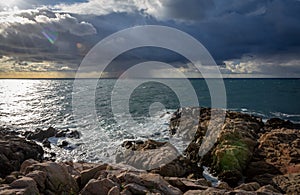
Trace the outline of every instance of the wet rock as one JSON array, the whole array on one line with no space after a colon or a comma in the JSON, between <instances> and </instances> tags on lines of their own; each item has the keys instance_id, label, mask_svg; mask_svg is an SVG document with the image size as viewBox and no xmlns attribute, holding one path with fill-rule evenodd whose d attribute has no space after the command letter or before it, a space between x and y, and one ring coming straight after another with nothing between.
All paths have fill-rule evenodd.
<instances>
[{"instance_id":1,"label":"wet rock","mask_svg":"<svg viewBox=\"0 0 300 195\"><path fill-rule=\"evenodd\" d=\"M49 140L48 139L44 139L42 142L44 148L45 147L51 149L51 144Z\"/></svg>"},{"instance_id":2,"label":"wet rock","mask_svg":"<svg viewBox=\"0 0 300 195\"><path fill-rule=\"evenodd\" d=\"M58 147L63 148L68 146L70 144L68 142L64 140L65 141L61 141L63 142L59 145L58 146Z\"/></svg>"},{"instance_id":3,"label":"wet rock","mask_svg":"<svg viewBox=\"0 0 300 195\"><path fill-rule=\"evenodd\" d=\"M57 131L57 134L56 132L55 137L66 137L70 138L79 139L81 135L79 131L75 130L72 130L72 131L68 129L67 130L63 130Z\"/></svg>"},{"instance_id":4,"label":"wet rock","mask_svg":"<svg viewBox=\"0 0 300 195\"><path fill-rule=\"evenodd\" d=\"M51 127L50 127L46 130L44 130L38 129L34 132L29 133L26 137L27 139L40 141L40 142L51 137L54 137L56 135L57 131L55 128Z\"/></svg>"},{"instance_id":5,"label":"wet rock","mask_svg":"<svg viewBox=\"0 0 300 195\"><path fill-rule=\"evenodd\" d=\"M290 129L294 128L294 124L288 120L284 120L279 118L272 118L268 120L267 120L265 124L265 126L267 129L271 129L286 128L290 128Z\"/></svg>"},{"instance_id":6,"label":"wet rock","mask_svg":"<svg viewBox=\"0 0 300 195\"><path fill-rule=\"evenodd\" d=\"M4 178L6 176L10 174L11 172L19 170L21 165L26 159L30 159L31 158L39 161L42 160L43 155L44 151L43 151L42 147L31 141L27 141L23 138L17 137L13 134L7 134L4 132L0 132L0 168L1 166L0 173L0 177Z\"/></svg>"},{"instance_id":7,"label":"wet rock","mask_svg":"<svg viewBox=\"0 0 300 195\"><path fill-rule=\"evenodd\" d=\"M79 139L81 135L79 131L75 130L73 131L69 131L71 132L67 133L66 137L70 138Z\"/></svg>"}]
</instances>

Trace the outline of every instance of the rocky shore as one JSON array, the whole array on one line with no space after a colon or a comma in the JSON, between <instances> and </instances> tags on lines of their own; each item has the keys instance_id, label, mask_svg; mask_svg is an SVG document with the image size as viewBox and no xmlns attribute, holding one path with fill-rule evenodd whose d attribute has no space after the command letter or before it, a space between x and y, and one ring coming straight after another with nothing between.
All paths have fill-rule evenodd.
<instances>
[{"instance_id":1,"label":"rocky shore","mask_svg":"<svg viewBox=\"0 0 300 195\"><path fill-rule=\"evenodd\" d=\"M192 140L182 155L176 156L173 161L162 163L164 159L161 152L172 151L172 147L167 143L152 140L140 141L125 141L122 145L126 152L119 156L120 164L114 164L79 162L55 162L55 158L45 158L43 147L49 149L48 138L63 136L75 139L80 138L80 133L76 131L58 131L52 127L44 131L39 130L21 135L8 129L0 129L0 194L80 194L84 195L147 194L184 194L188 195L197 194L258 194L262 195L281 194L300 194L300 133L299 126L287 121L276 118L263 122L261 118L242 113L227 111L224 123L212 126L214 131L219 132L213 145L207 153L199 155L200 150L210 123L217 119L211 119L211 113L214 109L204 108L185 108L175 112L170 122L170 134L194 130ZM209 171L218 178L219 182L212 183L203 176L203 167L209 167ZM183 112L192 114L199 113L198 123L188 116L182 117ZM134 151L145 155L130 156L123 155ZM159 151L158 155L151 158L149 155L153 155L153 151ZM162 166L158 167L153 166L159 161ZM68 143L64 143L60 147L68 147ZM142 166L144 170L138 169Z\"/></svg>"}]
</instances>

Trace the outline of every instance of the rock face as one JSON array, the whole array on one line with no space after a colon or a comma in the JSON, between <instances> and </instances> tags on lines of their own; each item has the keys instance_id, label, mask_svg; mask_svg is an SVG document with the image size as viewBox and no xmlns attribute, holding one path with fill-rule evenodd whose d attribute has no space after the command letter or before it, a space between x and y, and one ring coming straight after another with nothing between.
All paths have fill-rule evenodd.
<instances>
[{"instance_id":1,"label":"rock face","mask_svg":"<svg viewBox=\"0 0 300 195\"><path fill-rule=\"evenodd\" d=\"M41 192L45 193L64 194L70 194L78 192L78 186L75 180L69 173L66 166L64 164L60 164L52 162L47 162L49 163L42 163L34 164L25 168L25 174L35 178L37 183L40 183L39 187L40 185ZM47 186L47 189L43 188L43 186ZM33 172L35 172L35 175L33 175Z\"/></svg>"},{"instance_id":2,"label":"rock face","mask_svg":"<svg viewBox=\"0 0 300 195\"><path fill-rule=\"evenodd\" d=\"M292 183L289 174L300 174L300 129L294 129L298 126L288 121L276 118L270 119L264 124L261 118L236 112L226 111L226 117L224 123L221 127L216 125L215 131L219 131L215 145L203 156L198 154L203 154L200 147L207 132L209 123L213 122L210 117L211 109L205 108L198 109L196 108L186 108L191 109L190 113L200 112L199 123L198 127L194 120L187 118L183 118L180 110L176 112L171 120L170 127L170 133L175 134L179 131L185 131L185 129L196 129L196 133L194 134L194 138L185 151L186 158L193 162L210 167L211 171L221 180L226 182L232 187L236 187L244 176L246 182L253 182L262 186L259 190L257 185L251 191L265 192L270 194L298 192L295 190L300 182L298 177L293 176L294 180ZM239 188L235 188L234 191L247 191L243 185ZM201 192L197 190L188 192L191 194ZM205 193L213 190L208 188ZM223 193L220 189L217 193ZM206 139L210 139L209 135Z\"/></svg>"},{"instance_id":3,"label":"rock face","mask_svg":"<svg viewBox=\"0 0 300 195\"><path fill-rule=\"evenodd\" d=\"M196 129L193 140L186 149L185 153L188 159L193 162L196 162L209 167L219 176L219 178L227 182L233 186L237 184L239 180L241 180L243 171L244 171L252 157L254 149L257 144L257 135L263 125L261 119L249 115L227 111L224 123L218 124L212 127L210 134L214 135L214 131L219 133L217 135L206 138L206 142L215 142L214 146L205 154L200 148L203 143L204 136L207 134L209 124L215 121L218 122L218 118L211 120L211 112L215 110L204 108L191 108L190 113L200 112L199 123L198 124L191 120L181 118L181 113L174 114L175 118L171 119L170 127L173 132L182 131L187 131L184 129ZM218 139L209 141L214 138L213 137ZM204 156L200 157L201 152ZM177 128L179 127L183 128L181 130ZM185 124L179 124L183 122Z\"/></svg>"},{"instance_id":4,"label":"rock face","mask_svg":"<svg viewBox=\"0 0 300 195\"><path fill-rule=\"evenodd\" d=\"M26 159L30 159L31 158L39 161L42 160L43 156L43 151L42 147L31 141L27 141L22 138L18 137L13 133L9 131L0 131L0 177L4 177L14 171L19 170L21 165Z\"/></svg>"},{"instance_id":5,"label":"rock face","mask_svg":"<svg viewBox=\"0 0 300 195\"><path fill-rule=\"evenodd\" d=\"M225 123L222 128L217 141L214 148L204 156L204 164L208 165L212 170L218 174L220 179L227 182L232 186L236 185L242 178L243 173L252 158L254 150L257 144L256 138L258 133L262 127L261 121L255 117L235 113L231 112L227 112L226 115Z\"/></svg>"},{"instance_id":6,"label":"rock face","mask_svg":"<svg viewBox=\"0 0 300 195\"><path fill-rule=\"evenodd\" d=\"M282 180L282 182L278 182L278 179L273 178L290 178L285 174L300 174L300 130L294 129L280 128L282 129L272 129L262 135L259 139L259 144L255 151L255 155L250 163L246 172L247 181L256 181L262 185L266 185L270 184L285 192L290 191L290 188L281 187L284 185L290 185L281 183L286 181L291 182L285 179ZM298 177L294 177L296 178L295 182L300 182Z\"/></svg>"}]
</instances>

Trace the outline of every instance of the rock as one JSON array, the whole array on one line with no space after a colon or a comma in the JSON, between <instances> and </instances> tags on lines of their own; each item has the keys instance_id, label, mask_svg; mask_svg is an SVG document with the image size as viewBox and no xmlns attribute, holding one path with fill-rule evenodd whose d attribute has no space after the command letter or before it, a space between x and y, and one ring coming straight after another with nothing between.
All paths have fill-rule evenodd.
<instances>
[{"instance_id":1,"label":"rock","mask_svg":"<svg viewBox=\"0 0 300 195\"><path fill-rule=\"evenodd\" d=\"M275 185L273 181L272 181L275 176L276 175L268 174L270 173L266 173L264 174L260 174L252 178L251 177L251 181L257 182L258 183L262 186L267 185Z\"/></svg>"},{"instance_id":2,"label":"rock","mask_svg":"<svg viewBox=\"0 0 300 195\"><path fill-rule=\"evenodd\" d=\"M122 183L135 183L142 186L146 187L148 190L151 189L155 189L161 191L161 193L166 194L174 194L174 195L178 194L182 194L182 193L179 189L172 186L161 177L160 175L151 173L145 174L136 175L131 173L126 173L126 172L119 175L118 178Z\"/></svg>"},{"instance_id":3,"label":"rock","mask_svg":"<svg viewBox=\"0 0 300 195\"><path fill-rule=\"evenodd\" d=\"M247 170L245 172L246 177L247 175L247 180L245 181L252 181L252 178L256 177L260 175L268 174L272 177L275 175L280 175L281 173L276 167L266 162L265 159L262 158L261 160L257 161L252 161L248 166ZM266 185L264 182L262 185ZM269 178L271 177L266 177Z\"/></svg>"},{"instance_id":4,"label":"rock","mask_svg":"<svg viewBox=\"0 0 300 195\"><path fill-rule=\"evenodd\" d=\"M238 195L258 195L256 194L258 193L249 191L241 190L232 190L234 191L226 192L225 195L229 195L233 194Z\"/></svg>"},{"instance_id":5,"label":"rock","mask_svg":"<svg viewBox=\"0 0 300 195\"><path fill-rule=\"evenodd\" d=\"M116 185L115 183L108 179L104 179L99 181L100 180L91 179L82 190L80 194L85 195L107 195L111 188L115 187Z\"/></svg>"},{"instance_id":6,"label":"rock","mask_svg":"<svg viewBox=\"0 0 300 195\"><path fill-rule=\"evenodd\" d=\"M0 132L0 168L1 166L0 173L0 177L4 178L4 177L8 175L12 172L20 169L20 165L27 159L31 158L39 161L43 159L42 158L44 153L42 147L31 141L26 141L25 139L15 136L17 135L6 133L8 132Z\"/></svg>"},{"instance_id":7,"label":"rock","mask_svg":"<svg viewBox=\"0 0 300 195\"><path fill-rule=\"evenodd\" d=\"M36 171L31 172L26 175L26 177L28 177L34 179L34 181L35 181L40 192L43 192L45 189L46 178L47 174L45 172L36 170Z\"/></svg>"},{"instance_id":8,"label":"rock","mask_svg":"<svg viewBox=\"0 0 300 195\"><path fill-rule=\"evenodd\" d=\"M261 187L259 183L255 182L251 182L251 183L242 184L235 188L233 189L238 190L251 191L255 191L259 189Z\"/></svg>"},{"instance_id":9,"label":"rock","mask_svg":"<svg viewBox=\"0 0 300 195\"><path fill-rule=\"evenodd\" d=\"M265 127L269 129L285 128L289 128L292 129L294 128L294 124L288 120L283 120L279 118L272 118L268 120L267 120L265 124Z\"/></svg>"},{"instance_id":10,"label":"rock","mask_svg":"<svg viewBox=\"0 0 300 195\"><path fill-rule=\"evenodd\" d=\"M299 173L297 174L292 174L280 175L273 178L273 182L284 192L287 194L300 194L300 175Z\"/></svg>"},{"instance_id":11,"label":"rock","mask_svg":"<svg viewBox=\"0 0 300 195\"><path fill-rule=\"evenodd\" d=\"M220 189L224 189L229 191L233 189L225 182L220 182L217 186L216 188Z\"/></svg>"},{"instance_id":12,"label":"rock","mask_svg":"<svg viewBox=\"0 0 300 195\"><path fill-rule=\"evenodd\" d=\"M72 130L72 131L68 129L66 130L62 130L58 131L55 135L55 137L66 137L70 138L79 139L80 137L80 132L79 132L76 130Z\"/></svg>"},{"instance_id":13,"label":"rock","mask_svg":"<svg viewBox=\"0 0 300 195\"><path fill-rule=\"evenodd\" d=\"M120 190L119 187L115 186L113 187L109 190L109 191L107 195L119 195L120 194Z\"/></svg>"},{"instance_id":14,"label":"rock","mask_svg":"<svg viewBox=\"0 0 300 195\"><path fill-rule=\"evenodd\" d=\"M221 117L224 116L224 111L215 109L203 108L185 108L179 113L175 113L175 117L170 121L170 129L175 129L176 133L185 132L186 137L193 133L192 141L184 152L188 160L193 163L198 163L211 168L212 172L216 173L218 177L232 186L236 186L238 182L242 179L242 174L248 165L248 164L252 158L254 149L257 144L258 133L260 132L264 124L260 118L245 114L235 112L227 111L224 126ZM211 119L211 115L212 111L217 117ZM182 112L189 113L184 119ZM199 117L199 123L195 123L195 118ZM203 139L207 133L208 135L205 140ZM209 124L210 124L211 129L207 129Z\"/></svg>"},{"instance_id":15,"label":"rock","mask_svg":"<svg viewBox=\"0 0 300 195\"><path fill-rule=\"evenodd\" d=\"M61 141L63 142L59 145L57 146L61 148L68 146L70 144L68 142L64 140L65 141Z\"/></svg>"},{"instance_id":16,"label":"rock","mask_svg":"<svg viewBox=\"0 0 300 195\"><path fill-rule=\"evenodd\" d=\"M211 184L205 180L195 180L183 178L171 177L165 177L164 179L170 184L175 187L176 187L182 191L183 192L185 192L189 190L204 190L211 186Z\"/></svg>"},{"instance_id":17,"label":"rock","mask_svg":"<svg viewBox=\"0 0 300 195\"><path fill-rule=\"evenodd\" d=\"M283 194L281 193L277 190L271 185L268 185L264 186L258 189L256 192L260 194L262 193L268 195L279 195Z\"/></svg>"},{"instance_id":18,"label":"rock","mask_svg":"<svg viewBox=\"0 0 300 195\"><path fill-rule=\"evenodd\" d=\"M290 174L296 173L300 173L300 164L295 164L297 165L291 165L287 167L287 173Z\"/></svg>"},{"instance_id":19,"label":"rock","mask_svg":"<svg viewBox=\"0 0 300 195\"><path fill-rule=\"evenodd\" d=\"M44 162L46 163L41 163L30 165L32 166L27 167L25 173L28 174L31 172L36 171L41 171L45 173L46 174L45 187L46 185L45 194L47 190L48 192L46 193L59 194L72 194L77 193L79 189L77 184L74 178L69 174L67 169L65 165L52 162Z\"/></svg>"},{"instance_id":20,"label":"rock","mask_svg":"<svg viewBox=\"0 0 300 195\"><path fill-rule=\"evenodd\" d=\"M67 133L66 137L70 138L79 139L81 135L79 131L75 130L73 131L69 131L71 132Z\"/></svg>"},{"instance_id":21,"label":"rock","mask_svg":"<svg viewBox=\"0 0 300 195\"><path fill-rule=\"evenodd\" d=\"M42 141L43 147L45 147L51 149L51 143L50 142L47 138Z\"/></svg>"},{"instance_id":22,"label":"rock","mask_svg":"<svg viewBox=\"0 0 300 195\"><path fill-rule=\"evenodd\" d=\"M134 195L127 189L126 189L122 190L123 191L119 194L122 195Z\"/></svg>"},{"instance_id":23,"label":"rock","mask_svg":"<svg viewBox=\"0 0 300 195\"><path fill-rule=\"evenodd\" d=\"M22 174L25 174L27 167L28 167L34 164L38 164L39 162L33 159L29 159L25 161L24 161L21 166L20 171Z\"/></svg>"},{"instance_id":24,"label":"rock","mask_svg":"<svg viewBox=\"0 0 300 195\"><path fill-rule=\"evenodd\" d=\"M293 165L300 164L300 134L299 130L282 128L283 129L275 129L271 131L266 133L259 138L258 154L261 158L265 160L265 162L273 166L277 169L283 174L285 174L288 172L287 168Z\"/></svg>"},{"instance_id":25,"label":"rock","mask_svg":"<svg viewBox=\"0 0 300 195\"><path fill-rule=\"evenodd\" d=\"M183 194L186 195L224 195L226 191L226 190L214 188L209 188L205 190L190 190Z\"/></svg>"},{"instance_id":26,"label":"rock","mask_svg":"<svg viewBox=\"0 0 300 195\"><path fill-rule=\"evenodd\" d=\"M14 181L18 179L17 178L15 175L9 175L7 176L6 176L4 181L6 184L10 184Z\"/></svg>"},{"instance_id":27,"label":"rock","mask_svg":"<svg viewBox=\"0 0 300 195\"><path fill-rule=\"evenodd\" d=\"M78 183L80 187L84 187L89 181L89 180L94 179L96 179L97 175L97 173L98 173L102 170L106 170L107 166L107 164L101 164L103 165L98 165L98 166L91 169L89 169L85 170L80 173L80 176L77 181L78 181Z\"/></svg>"},{"instance_id":28,"label":"rock","mask_svg":"<svg viewBox=\"0 0 300 195\"><path fill-rule=\"evenodd\" d=\"M151 170L162 166L171 162L179 156L179 154L177 150L174 146L169 143L163 142L159 142L152 140L147 140L142 144L138 144L130 142L124 142L123 145L125 148L124 150L120 149L116 158L116 162L119 163L127 164L134 167L138 169L147 170Z\"/></svg>"},{"instance_id":29,"label":"rock","mask_svg":"<svg viewBox=\"0 0 300 195\"><path fill-rule=\"evenodd\" d=\"M204 164L207 164L212 170L218 174L219 179L227 182L231 186L235 186L242 179L242 174L248 165L253 156L253 152L257 144L256 137L256 133L259 132L262 126L261 121L254 117L249 115L232 112L227 112L225 122L221 130L217 141L214 148L204 157Z\"/></svg>"},{"instance_id":30,"label":"rock","mask_svg":"<svg viewBox=\"0 0 300 195\"><path fill-rule=\"evenodd\" d=\"M186 158L181 156L180 156L171 162L161 166L150 171L153 173L157 173L165 177L185 177L189 176L195 178L202 178L203 176L202 177L203 168L199 166L195 163L193 163Z\"/></svg>"},{"instance_id":31,"label":"rock","mask_svg":"<svg viewBox=\"0 0 300 195\"><path fill-rule=\"evenodd\" d=\"M40 141L40 142L51 137L54 137L56 135L57 131L55 128L51 127L50 127L46 130L36 129L36 131L28 134L26 137L27 139Z\"/></svg>"},{"instance_id":32,"label":"rock","mask_svg":"<svg viewBox=\"0 0 300 195\"><path fill-rule=\"evenodd\" d=\"M16 180L10 184L11 188L22 189L23 189L22 192L23 190L22 194L27 195L39 194L39 192L37 186L35 182L32 178L27 177L23 177L17 180Z\"/></svg>"},{"instance_id":33,"label":"rock","mask_svg":"<svg viewBox=\"0 0 300 195\"><path fill-rule=\"evenodd\" d=\"M140 185L139 185L135 183L131 183L126 185L125 186L124 188L129 191L133 194L138 195L144 195L150 191L145 187Z\"/></svg>"}]
</instances>

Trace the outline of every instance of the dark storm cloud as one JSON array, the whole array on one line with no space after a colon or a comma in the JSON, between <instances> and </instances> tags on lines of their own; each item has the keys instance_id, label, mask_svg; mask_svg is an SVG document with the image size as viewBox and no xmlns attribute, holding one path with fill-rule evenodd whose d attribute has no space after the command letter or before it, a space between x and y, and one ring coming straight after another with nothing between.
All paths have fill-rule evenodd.
<instances>
[{"instance_id":1,"label":"dark storm cloud","mask_svg":"<svg viewBox=\"0 0 300 195\"><path fill-rule=\"evenodd\" d=\"M228 65L226 72L231 73L257 73L278 74L284 70L291 73L300 72L300 1L296 0L212 0L191 0L187 1L181 0L130 0L126 1L112 0L90 0L77 2L65 1L39 1L36 6L43 4L49 7L35 11L21 11L13 15L21 20L15 19L8 23L0 21L1 40L0 47L0 56L7 56L14 55L25 60L52 60L61 62L74 61L78 64L86 52L99 41L114 32L137 25L152 24L165 25L177 28L186 32L198 39L209 51L220 65L224 62ZM181 61L182 59L163 51L160 56L163 61ZM123 59L139 58L152 59L147 55L152 52L131 54ZM44 36L43 31L51 37L56 38L53 44ZM55 11L48 6L55 6Z\"/></svg>"},{"instance_id":2,"label":"dark storm cloud","mask_svg":"<svg viewBox=\"0 0 300 195\"><path fill-rule=\"evenodd\" d=\"M75 17L65 13L56 13L48 9L45 8L37 10L31 10L12 12L13 13L6 12L0 13L0 32L1 30L0 39L1 39L0 46L0 56L10 56L19 61L49 61L74 63L74 61L78 64L81 58L90 46L84 46L84 37L92 36L97 34L97 31L92 24L85 21L79 20Z\"/></svg>"}]
</instances>

